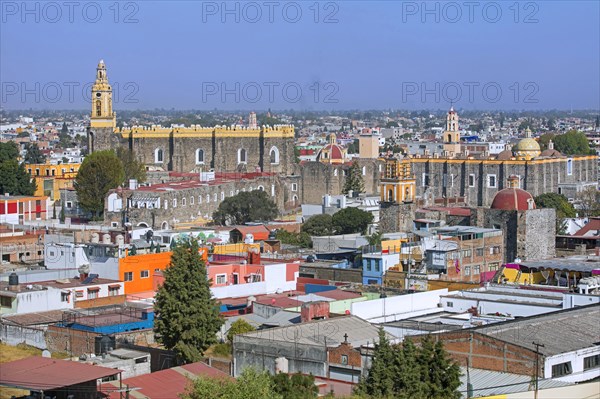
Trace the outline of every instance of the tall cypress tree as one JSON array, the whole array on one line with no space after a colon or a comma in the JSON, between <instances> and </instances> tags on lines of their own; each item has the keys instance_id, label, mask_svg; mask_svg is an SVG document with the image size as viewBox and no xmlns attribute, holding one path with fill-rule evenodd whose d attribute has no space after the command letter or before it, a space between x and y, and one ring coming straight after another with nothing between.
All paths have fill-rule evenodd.
<instances>
[{"instance_id":1,"label":"tall cypress tree","mask_svg":"<svg viewBox=\"0 0 600 399\"><path fill-rule=\"evenodd\" d=\"M156 296L155 307L157 318L155 322L155 331L157 338L166 348L174 351L183 363L188 363L200 361L205 350L212 344L216 342L216 334L223 323L217 304L210 291L210 286L205 265L199 253L199 246L197 241L193 239L186 239L178 242L174 250L169 267L164 271L165 279Z\"/></svg>"},{"instance_id":2,"label":"tall cypress tree","mask_svg":"<svg viewBox=\"0 0 600 399\"><path fill-rule=\"evenodd\" d=\"M342 193L347 194L350 192L348 191L353 191L354 194L358 194L364 192L364 181L362 175L362 170L359 164L355 161L348 170Z\"/></svg>"},{"instance_id":3,"label":"tall cypress tree","mask_svg":"<svg viewBox=\"0 0 600 399\"><path fill-rule=\"evenodd\" d=\"M370 369L367 378L363 379L358 385L356 391L359 395L363 395L378 398L389 398L394 397L394 380L396 377L396 369L394 366L394 353L382 327L379 331L379 342L375 344L374 355Z\"/></svg>"}]
</instances>

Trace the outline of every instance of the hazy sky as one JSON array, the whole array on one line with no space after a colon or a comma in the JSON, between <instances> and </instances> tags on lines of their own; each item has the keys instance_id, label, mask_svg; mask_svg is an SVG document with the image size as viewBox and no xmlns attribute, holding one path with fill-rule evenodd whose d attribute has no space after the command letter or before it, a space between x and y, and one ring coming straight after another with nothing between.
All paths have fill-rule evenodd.
<instances>
[{"instance_id":1,"label":"hazy sky","mask_svg":"<svg viewBox=\"0 0 600 399\"><path fill-rule=\"evenodd\" d=\"M41 2L1 1L0 50L1 105L5 108L71 109L88 107L89 88L99 59L104 59L115 91L115 109L173 108L178 109L353 109L393 108L397 109L448 108L450 100L467 109L575 109L600 107L600 1L476 2L341 1L337 2L255 2L145 1L115 1L81 2Z\"/></svg>"}]
</instances>

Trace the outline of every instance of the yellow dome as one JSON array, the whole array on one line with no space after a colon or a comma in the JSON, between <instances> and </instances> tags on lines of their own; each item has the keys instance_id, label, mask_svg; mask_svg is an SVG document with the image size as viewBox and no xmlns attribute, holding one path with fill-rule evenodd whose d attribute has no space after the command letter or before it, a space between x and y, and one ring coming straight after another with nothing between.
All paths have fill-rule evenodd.
<instances>
[{"instance_id":1,"label":"yellow dome","mask_svg":"<svg viewBox=\"0 0 600 399\"><path fill-rule=\"evenodd\" d=\"M525 138L521 140L520 140L517 145L515 149L515 151L526 151L530 152L537 151L541 151L541 149L537 141L532 138Z\"/></svg>"},{"instance_id":2,"label":"yellow dome","mask_svg":"<svg viewBox=\"0 0 600 399\"><path fill-rule=\"evenodd\" d=\"M541 155L541 150L539 145L536 140L528 137L519 141L518 145L514 149L514 154L517 158L526 160L530 160L537 157Z\"/></svg>"}]
</instances>

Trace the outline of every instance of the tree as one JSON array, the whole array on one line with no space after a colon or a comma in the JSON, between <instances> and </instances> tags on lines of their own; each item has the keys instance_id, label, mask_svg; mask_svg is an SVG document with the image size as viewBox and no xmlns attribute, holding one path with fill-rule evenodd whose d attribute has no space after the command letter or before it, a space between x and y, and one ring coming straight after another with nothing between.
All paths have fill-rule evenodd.
<instances>
[{"instance_id":1,"label":"tree","mask_svg":"<svg viewBox=\"0 0 600 399\"><path fill-rule=\"evenodd\" d=\"M250 192L241 192L235 196L229 197L222 201L218 208L213 214L213 219L216 224L224 226L229 225L241 225L250 222L259 222L273 220L278 214L277 206L269 197L265 191L261 190L255 190Z\"/></svg>"},{"instance_id":2,"label":"tree","mask_svg":"<svg viewBox=\"0 0 600 399\"><path fill-rule=\"evenodd\" d=\"M246 399L250 398L257 399L285 399L275 392L275 388L273 380L267 372L258 372L251 368L244 370L237 380L226 378L220 379L204 377L198 378L193 381L188 388L185 394L180 397L183 399Z\"/></svg>"},{"instance_id":3,"label":"tree","mask_svg":"<svg viewBox=\"0 0 600 399\"><path fill-rule=\"evenodd\" d=\"M23 161L27 164L37 164L45 162L45 156L41 152L37 144L35 143L27 143L25 146L26 153Z\"/></svg>"},{"instance_id":4,"label":"tree","mask_svg":"<svg viewBox=\"0 0 600 399\"><path fill-rule=\"evenodd\" d=\"M347 153L350 154L358 154L359 152L360 147L359 146L359 140L357 139L356 138L353 142L348 145L347 149Z\"/></svg>"},{"instance_id":5,"label":"tree","mask_svg":"<svg viewBox=\"0 0 600 399\"><path fill-rule=\"evenodd\" d=\"M394 381L397 376L394 365L395 361L394 357L394 353L384 330L380 326L378 343L375 344L373 360L367 377L361 380L357 386L356 391L358 394L376 398L392 398L394 395Z\"/></svg>"},{"instance_id":6,"label":"tree","mask_svg":"<svg viewBox=\"0 0 600 399\"><path fill-rule=\"evenodd\" d=\"M94 217L99 217L103 214L105 197L109 190L117 187L123 183L124 175L123 165L112 150L101 151L95 152L85 158L81 166L75 179L74 185L81 208L92 213Z\"/></svg>"},{"instance_id":7,"label":"tree","mask_svg":"<svg viewBox=\"0 0 600 399\"><path fill-rule=\"evenodd\" d=\"M230 343L233 343L233 339L235 335L251 332L257 330L245 320L240 318L232 323L229 330L227 334L227 338Z\"/></svg>"},{"instance_id":8,"label":"tree","mask_svg":"<svg viewBox=\"0 0 600 399\"><path fill-rule=\"evenodd\" d=\"M396 345L390 345L383 332L380 332L379 342L376 346L373 361L366 378L362 379L357 388L357 392L361 397L411 399L458 399L462 396L458 390L460 386L460 368L449 356L445 350L441 341L434 342L430 336L423 337L420 347L415 346L410 338L406 338L402 344Z\"/></svg>"},{"instance_id":9,"label":"tree","mask_svg":"<svg viewBox=\"0 0 600 399\"><path fill-rule=\"evenodd\" d=\"M133 151L131 151L123 147L118 147L116 153L123 166L124 172L124 182L127 183L131 179L135 179L139 182L144 182L146 179L146 172L145 165L141 162L135 158Z\"/></svg>"},{"instance_id":10,"label":"tree","mask_svg":"<svg viewBox=\"0 0 600 399\"><path fill-rule=\"evenodd\" d=\"M279 373L272 377L274 385L273 384L275 392L280 395L285 399L306 399L317 398L319 391L318 387L315 384L314 376L297 373L290 375L283 373Z\"/></svg>"},{"instance_id":11,"label":"tree","mask_svg":"<svg viewBox=\"0 0 600 399\"><path fill-rule=\"evenodd\" d=\"M567 198L563 195L555 193L545 193L535 197L535 201L536 207L543 208L552 208L556 209L556 214L557 218L570 218L576 216L576 211L572 204L568 202Z\"/></svg>"},{"instance_id":12,"label":"tree","mask_svg":"<svg viewBox=\"0 0 600 399\"><path fill-rule=\"evenodd\" d=\"M597 216L600 215L600 192L595 186L589 186L584 188L581 192L577 193L577 199L578 207L581 211L582 216L585 217Z\"/></svg>"},{"instance_id":13,"label":"tree","mask_svg":"<svg viewBox=\"0 0 600 399\"><path fill-rule=\"evenodd\" d=\"M310 234L304 232L296 233L287 231L283 229L278 229L276 235L276 239L280 241L285 244L297 246L304 248L308 248L312 247L312 240Z\"/></svg>"},{"instance_id":14,"label":"tree","mask_svg":"<svg viewBox=\"0 0 600 399\"><path fill-rule=\"evenodd\" d=\"M155 301L155 309L158 317L155 321L155 331L158 341L168 349L173 350L181 361L188 363L200 361L205 350L212 344L216 342L216 334L223 323L219 313L218 305L212 296L205 264L199 252L199 246L197 240L188 238L179 241L173 252L169 266L164 272L165 276L164 284L159 288Z\"/></svg>"},{"instance_id":15,"label":"tree","mask_svg":"<svg viewBox=\"0 0 600 399\"><path fill-rule=\"evenodd\" d=\"M540 136L539 141L540 149L543 151L547 149L550 141L554 141L555 135L556 134L549 133L545 133Z\"/></svg>"},{"instance_id":16,"label":"tree","mask_svg":"<svg viewBox=\"0 0 600 399\"><path fill-rule=\"evenodd\" d=\"M321 214L319 215L315 215L311 217L303 224L301 228L301 232L305 233L311 236L325 236L330 235L334 233L333 226L333 219L331 215L327 214Z\"/></svg>"},{"instance_id":17,"label":"tree","mask_svg":"<svg viewBox=\"0 0 600 399\"><path fill-rule=\"evenodd\" d=\"M536 206L540 208L554 208L556 211L556 234L561 235L566 234L566 225L565 218L571 218L576 216L576 211L572 204L568 202L567 198L561 194L553 193L545 193L535 197Z\"/></svg>"},{"instance_id":18,"label":"tree","mask_svg":"<svg viewBox=\"0 0 600 399\"><path fill-rule=\"evenodd\" d=\"M558 151L566 155L588 155L591 153L588 140L584 133L573 130L563 134L555 136L554 141L554 148Z\"/></svg>"},{"instance_id":19,"label":"tree","mask_svg":"<svg viewBox=\"0 0 600 399\"><path fill-rule=\"evenodd\" d=\"M31 178L25 169L24 165L18 161L19 151L17 144L13 142L0 143L0 191L2 194L7 193L14 195L34 195L36 188L36 183Z\"/></svg>"},{"instance_id":20,"label":"tree","mask_svg":"<svg viewBox=\"0 0 600 399\"><path fill-rule=\"evenodd\" d=\"M343 193L347 194L351 191L356 194L364 192L364 181L362 175L362 171L360 165L356 162L354 162L348 171L344 185L343 189Z\"/></svg>"},{"instance_id":21,"label":"tree","mask_svg":"<svg viewBox=\"0 0 600 399\"><path fill-rule=\"evenodd\" d=\"M354 207L347 207L335 213L332 218L335 234L349 234L358 233L365 234L369 224L373 222L373 214Z\"/></svg>"}]
</instances>

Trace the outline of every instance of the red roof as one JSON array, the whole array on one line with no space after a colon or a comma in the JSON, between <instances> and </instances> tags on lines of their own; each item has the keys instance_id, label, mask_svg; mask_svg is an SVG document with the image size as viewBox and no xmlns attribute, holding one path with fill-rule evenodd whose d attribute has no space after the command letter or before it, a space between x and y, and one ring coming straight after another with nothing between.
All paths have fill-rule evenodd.
<instances>
[{"instance_id":1,"label":"red roof","mask_svg":"<svg viewBox=\"0 0 600 399\"><path fill-rule=\"evenodd\" d=\"M573 235L574 236L597 236L599 235L595 232L599 230L600 230L600 218L594 217L593 217L589 219L588 223ZM593 233L591 234L587 234L591 232Z\"/></svg>"},{"instance_id":2,"label":"red roof","mask_svg":"<svg viewBox=\"0 0 600 399\"><path fill-rule=\"evenodd\" d=\"M197 362L140 376L128 378L122 381L123 386L129 385L130 388L138 388L134 392L142 394L146 398L178 398L180 394L184 393L191 380L190 377L197 376L206 376L212 378L231 378L228 374L207 365L201 362ZM118 380L113 383L108 383L102 384L101 390L111 398L116 399L121 399L120 393L113 391L120 386Z\"/></svg>"},{"instance_id":3,"label":"red roof","mask_svg":"<svg viewBox=\"0 0 600 399\"><path fill-rule=\"evenodd\" d=\"M256 226L238 226L232 230L238 230L242 234L242 238L245 239L247 234L253 234L254 239L255 241L266 240L268 239L270 231L263 225L258 225Z\"/></svg>"},{"instance_id":4,"label":"red roof","mask_svg":"<svg viewBox=\"0 0 600 399\"><path fill-rule=\"evenodd\" d=\"M533 202L533 197L529 192L518 188L505 188L497 193L494 198L491 205L491 209L510 210L518 210L520 211L529 209L529 201L530 199L533 203L533 208L535 208L535 203Z\"/></svg>"},{"instance_id":5,"label":"red roof","mask_svg":"<svg viewBox=\"0 0 600 399\"><path fill-rule=\"evenodd\" d=\"M47 358L39 356L35 356L3 364L0 370L0 386L14 387L18 388L34 390L51 390L74 385L110 376L119 374L121 370L64 360Z\"/></svg>"}]
</instances>

